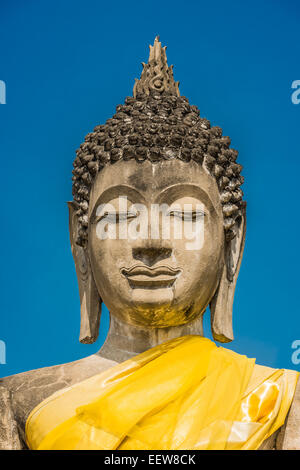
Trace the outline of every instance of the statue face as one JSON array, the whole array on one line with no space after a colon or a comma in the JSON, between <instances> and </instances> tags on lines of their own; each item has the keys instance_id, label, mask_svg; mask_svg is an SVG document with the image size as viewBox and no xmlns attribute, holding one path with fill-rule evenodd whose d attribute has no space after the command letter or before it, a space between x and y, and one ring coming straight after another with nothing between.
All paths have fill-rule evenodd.
<instances>
[{"instance_id":1,"label":"statue face","mask_svg":"<svg viewBox=\"0 0 300 470\"><path fill-rule=\"evenodd\" d=\"M159 327L179 326L193 320L204 311L216 290L224 264L224 235L222 210L216 181L196 162L184 162L176 159L152 164L149 160L139 163L134 160L118 162L107 166L97 175L91 191L89 209L89 253L92 270L99 294L112 315L118 316L122 320L136 326Z\"/></svg>"}]
</instances>

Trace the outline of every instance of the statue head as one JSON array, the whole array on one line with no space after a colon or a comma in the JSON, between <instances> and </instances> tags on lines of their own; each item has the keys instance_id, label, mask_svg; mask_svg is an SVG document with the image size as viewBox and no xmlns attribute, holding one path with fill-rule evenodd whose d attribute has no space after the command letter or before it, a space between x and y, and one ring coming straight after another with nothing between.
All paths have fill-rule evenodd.
<instances>
[{"instance_id":1,"label":"statue head","mask_svg":"<svg viewBox=\"0 0 300 470\"><path fill-rule=\"evenodd\" d=\"M245 239L245 205L243 201L241 167L236 161L237 151L230 148L230 138L223 136L221 127L211 127L208 120L200 117L198 107L190 105L188 99L179 95L178 83L174 82L172 68L167 65L165 50L157 37L150 51L149 64L144 64L141 79L136 81L132 97L127 97L124 105L117 106L115 115L103 125L99 125L87 136L77 152L73 173L73 201L69 203L71 245L77 273L81 304L81 342L94 342L98 335L101 307L103 301L112 314L128 324L146 328L165 328L187 324L203 314L210 305L212 330L215 339L224 342L233 340L232 309L234 294Z\"/></svg>"}]
</instances>

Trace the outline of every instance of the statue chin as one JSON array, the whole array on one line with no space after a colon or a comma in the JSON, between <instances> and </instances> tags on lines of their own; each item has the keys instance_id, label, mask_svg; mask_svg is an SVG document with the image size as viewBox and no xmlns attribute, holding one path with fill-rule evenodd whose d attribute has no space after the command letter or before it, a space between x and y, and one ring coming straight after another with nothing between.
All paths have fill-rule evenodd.
<instances>
[{"instance_id":1,"label":"statue chin","mask_svg":"<svg viewBox=\"0 0 300 470\"><path fill-rule=\"evenodd\" d=\"M145 317L147 317L147 311L153 312L160 309L162 310L162 316L170 309L172 309L172 305L174 298L174 292L169 288L165 288L147 289L140 288L136 289L133 289L132 296L132 302L134 307L138 310L145 311ZM152 297L157 296L159 299L159 303Z\"/></svg>"}]
</instances>

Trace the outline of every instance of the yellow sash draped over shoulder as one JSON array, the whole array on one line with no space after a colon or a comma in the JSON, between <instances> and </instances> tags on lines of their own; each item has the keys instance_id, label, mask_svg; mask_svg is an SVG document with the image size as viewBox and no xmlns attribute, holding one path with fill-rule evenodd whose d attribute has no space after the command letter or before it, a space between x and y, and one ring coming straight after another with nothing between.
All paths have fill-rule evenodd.
<instances>
[{"instance_id":1,"label":"yellow sash draped over shoulder","mask_svg":"<svg viewBox=\"0 0 300 470\"><path fill-rule=\"evenodd\" d=\"M155 347L104 372L56 393L41 403L31 412L26 424L27 443L30 449L74 450L78 449L124 449L128 450L143 449L175 450L184 449L256 449L283 424L292 401L299 373L294 371L273 369L256 365L254 360L217 346L211 340L198 336L184 336Z\"/></svg>"}]
</instances>

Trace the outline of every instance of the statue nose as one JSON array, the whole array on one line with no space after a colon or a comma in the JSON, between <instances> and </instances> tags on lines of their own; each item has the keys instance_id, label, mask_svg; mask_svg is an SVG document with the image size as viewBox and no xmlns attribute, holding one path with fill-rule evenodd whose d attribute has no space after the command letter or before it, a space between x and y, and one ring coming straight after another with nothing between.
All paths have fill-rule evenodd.
<instances>
[{"instance_id":1,"label":"statue nose","mask_svg":"<svg viewBox=\"0 0 300 470\"><path fill-rule=\"evenodd\" d=\"M151 266L160 261L171 256L172 250L171 248L161 247L139 247L137 248L133 248L133 258L143 262L146 266Z\"/></svg>"}]
</instances>

